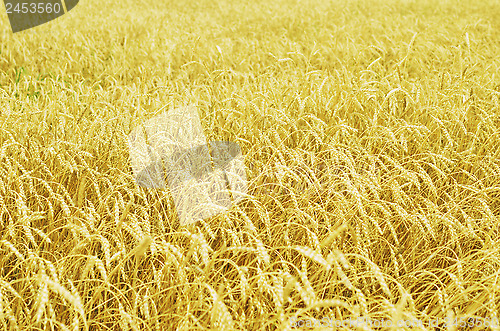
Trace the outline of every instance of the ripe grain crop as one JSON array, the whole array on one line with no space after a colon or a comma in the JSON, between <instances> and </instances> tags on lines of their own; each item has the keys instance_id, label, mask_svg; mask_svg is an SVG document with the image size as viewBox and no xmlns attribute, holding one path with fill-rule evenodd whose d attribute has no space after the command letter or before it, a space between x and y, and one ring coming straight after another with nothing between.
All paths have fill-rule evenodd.
<instances>
[{"instance_id":1,"label":"ripe grain crop","mask_svg":"<svg viewBox=\"0 0 500 331\"><path fill-rule=\"evenodd\" d=\"M0 21L0 145L0 330L291 330L296 320L363 318L394 321L393 330L411 329L395 324L400 320L423 320L422 330L435 330L426 323L439 318L441 329L460 330L460 318L480 323L499 317L500 301L500 10L495 1L364 0L342 1L282 0L234 1L85 1L59 19L30 30L11 35L5 13ZM242 148L249 181L249 195L225 213L181 227L170 191L138 187L130 167L127 136L135 126L160 113L183 105L196 105L208 141L234 141ZM476 329L500 330L497 324Z\"/></svg>"}]
</instances>

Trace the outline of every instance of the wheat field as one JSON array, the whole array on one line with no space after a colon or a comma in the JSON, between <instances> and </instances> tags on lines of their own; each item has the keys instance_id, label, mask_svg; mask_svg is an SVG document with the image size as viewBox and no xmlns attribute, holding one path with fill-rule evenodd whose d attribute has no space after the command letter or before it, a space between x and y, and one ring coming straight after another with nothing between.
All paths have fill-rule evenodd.
<instances>
[{"instance_id":1,"label":"wheat field","mask_svg":"<svg viewBox=\"0 0 500 331\"><path fill-rule=\"evenodd\" d=\"M340 1L286 0L95 1L83 0L70 13L36 28L12 35L4 11L0 20L0 330L287 330L302 329L417 330L498 330L500 299L500 8L496 1L364 0ZM181 227L169 190L144 189L136 184L130 167L127 136L135 126L163 111L191 104L197 107L208 140L231 140L240 144L247 169L249 196L225 213ZM321 320L365 319L392 321L392 327L366 323L341 327L310 322ZM424 324L411 327L395 323L402 320L421 320Z\"/></svg>"}]
</instances>

